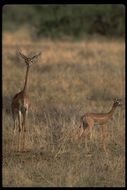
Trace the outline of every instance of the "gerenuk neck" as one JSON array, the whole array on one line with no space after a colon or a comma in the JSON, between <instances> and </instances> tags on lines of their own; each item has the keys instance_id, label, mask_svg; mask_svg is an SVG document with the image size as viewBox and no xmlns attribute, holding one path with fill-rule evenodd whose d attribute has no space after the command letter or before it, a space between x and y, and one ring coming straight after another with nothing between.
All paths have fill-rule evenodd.
<instances>
[{"instance_id":1,"label":"gerenuk neck","mask_svg":"<svg viewBox=\"0 0 127 190\"><path fill-rule=\"evenodd\" d=\"M27 66L26 74L25 79L24 88L23 89L24 95L26 95L28 88L28 78L29 70L29 66Z\"/></svg>"},{"instance_id":2,"label":"gerenuk neck","mask_svg":"<svg viewBox=\"0 0 127 190\"><path fill-rule=\"evenodd\" d=\"M116 108L117 107L113 105L111 109L108 113L108 114L112 117L113 114Z\"/></svg>"}]
</instances>

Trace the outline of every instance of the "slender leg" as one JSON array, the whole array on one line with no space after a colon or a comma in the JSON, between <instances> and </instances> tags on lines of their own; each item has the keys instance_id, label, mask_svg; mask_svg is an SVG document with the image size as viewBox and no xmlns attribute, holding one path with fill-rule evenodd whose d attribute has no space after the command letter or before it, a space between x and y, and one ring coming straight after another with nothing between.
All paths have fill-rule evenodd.
<instances>
[{"instance_id":1,"label":"slender leg","mask_svg":"<svg viewBox=\"0 0 127 190\"><path fill-rule=\"evenodd\" d=\"M93 135L92 133L92 129L91 125L89 129L90 131L90 140L91 140Z\"/></svg>"},{"instance_id":2,"label":"slender leg","mask_svg":"<svg viewBox=\"0 0 127 190\"><path fill-rule=\"evenodd\" d=\"M23 121L22 125L23 129L23 143L22 146L24 152L25 150L26 136L26 118L28 114L28 111L26 109L23 114Z\"/></svg>"},{"instance_id":3,"label":"slender leg","mask_svg":"<svg viewBox=\"0 0 127 190\"><path fill-rule=\"evenodd\" d=\"M90 133L90 139L91 137L92 131L92 127L89 126L89 123L87 124L88 128L84 129L85 143L85 148L87 152L88 150L88 136Z\"/></svg>"},{"instance_id":4,"label":"slender leg","mask_svg":"<svg viewBox=\"0 0 127 190\"><path fill-rule=\"evenodd\" d=\"M79 137L84 136L85 138L85 149L88 150L87 139L86 129L85 128L84 129L82 125L81 127L81 131Z\"/></svg>"},{"instance_id":5,"label":"slender leg","mask_svg":"<svg viewBox=\"0 0 127 190\"><path fill-rule=\"evenodd\" d=\"M90 137L90 141L92 139L93 135L93 133L94 121L92 121L89 123L89 127Z\"/></svg>"},{"instance_id":6,"label":"slender leg","mask_svg":"<svg viewBox=\"0 0 127 190\"><path fill-rule=\"evenodd\" d=\"M102 139L102 143L103 149L106 153L106 143L105 145L106 141L105 143L106 139L105 136L106 138L106 131L105 131L107 127L108 126L104 125L101 127L102 133L101 135Z\"/></svg>"},{"instance_id":7,"label":"slender leg","mask_svg":"<svg viewBox=\"0 0 127 190\"><path fill-rule=\"evenodd\" d=\"M83 135L84 131L83 127L82 126L81 131L79 137L79 138Z\"/></svg>"},{"instance_id":8,"label":"slender leg","mask_svg":"<svg viewBox=\"0 0 127 190\"><path fill-rule=\"evenodd\" d=\"M101 132L101 140L103 143L103 126L100 126Z\"/></svg>"},{"instance_id":9,"label":"slender leg","mask_svg":"<svg viewBox=\"0 0 127 190\"><path fill-rule=\"evenodd\" d=\"M16 131L16 119L14 114L13 116L14 126L13 130L12 143L12 151L14 148L14 143Z\"/></svg>"},{"instance_id":10,"label":"slender leg","mask_svg":"<svg viewBox=\"0 0 127 190\"><path fill-rule=\"evenodd\" d=\"M83 132L85 137L86 135L86 128L88 127L86 122L83 121L80 126L81 130L79 137L81 137L83 134Z\"/></svg>"},{"instance_id":11,"label":"slender leg","mask_svg":"<svg viewBox=\"0 0 127 190\"><path fill-rule=\"evenodd\" d=\"M107 125L104 125L105 130L104 128L105 132L104 130L105 138L106 140L108 136L106 135L108 134L107 131Z\"/></svg>"},{"instance_id":12,"label":"slender leg","mask_svg":"<svg viewBox=\"0 0 127 190\"><path fill-rule=\"evenodd\" d=\"M88 134L87 136L85 132L85 149L88 150L88 142L87 144L88 140Z\"/></svg>"},{"instance_id":13,"label":"slender leg","mask_svg":"<svg viewBox=\"0 0 127 190\"><path fill-rule=\"evenodd\" d=\"M18 145L18 151L22 150L21 149L21 138L22 132L21 119L21 111L19 111L18 114L19 128L19 132Z\"/></svg>"},{"instance_id":14,"label":"slender leg","mask_svg":"<svg viewBox=\"0 0 127 190\"><path fill-rule=\"evenodd\" d=\"M86 129L82 129L84 130L83 135L85 138L85 148L87 152L88 150L88 134L89 130L86 130L89 128L84 128Z\"/></svg>"}]
</instances>

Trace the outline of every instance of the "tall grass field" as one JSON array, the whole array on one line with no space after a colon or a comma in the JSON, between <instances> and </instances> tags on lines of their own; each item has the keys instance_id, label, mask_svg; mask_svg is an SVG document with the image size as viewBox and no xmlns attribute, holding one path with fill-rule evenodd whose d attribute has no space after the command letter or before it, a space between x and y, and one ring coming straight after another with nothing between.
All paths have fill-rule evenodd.
<instances>
[{"instance_id":1,"label":"tall grass field","mask_svg":"<svg viewBox=\"0 0 127 190\"><path fill-rule=\"evenodd\" d=\"M30 39L29 34L25 31L19 31L12 34L5 32L3 33L2 60L2 91L3 95L2 142L3 149L2 172L2 182L4 187L125 187L125 99L125 43L121 40L92 39L79 41L73 41L68 39L64 40L56 40L54 41L49 39L35 40ZM17 52L17 48L21 49L22 53L29 57L41 51L42 53L37 62L31 66L29 75L28 88L28 92L31 103L27 121L26 144L26 152L17 152L18 132L18 127L16 132L17 134L14 140L14 149L11 148L13 132L13 121L11 111L11 102L14 95L22 90L25 78L26 68L24 61ZM117 108L112 119L107 123L106 153L102 148L101 133L101 127L97 125L94 126L92 139L88 138L86 147L85 137L78 138L81 129L79 128L80 122L80 117L87 112L108 112L112 106L115 97L121 98L122 102L122 107Z\"/></svg>"}]
</instances>

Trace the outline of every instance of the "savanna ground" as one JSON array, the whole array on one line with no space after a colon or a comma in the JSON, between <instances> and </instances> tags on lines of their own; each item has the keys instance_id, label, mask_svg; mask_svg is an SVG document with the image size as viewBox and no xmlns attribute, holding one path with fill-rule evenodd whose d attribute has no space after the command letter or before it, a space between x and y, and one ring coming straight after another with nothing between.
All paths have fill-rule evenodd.
<instances>
[{"instance_id":1,"label":"savanna ground","mask_svg":"<svg viewBox=\"0 0 127 190\"><path fill-rule=\"evenodd\" d=\"M46 40L32 41L27 33L19 31L13 34L5 33L3 35L3 119L3 156L2 169L3 187L10 187L29 186L36 187L91 187L125 187L125 112L124 101L125 93L124 89L125 81L125 46L124 41L88 40L77 42L67 40L63 41L56 41ZM29 151L20 153L16 151L17 138L15 138L15 150L11 149L12 136L13 130L13 123L10 106L12 97L23 88L25 73L26 69L25 64L17 53L16 53L18 46L25 55L32 55L40 51L43 52L37 63L30 68L29 93L31 104L28 120L27 140L26 145ZM91 111L96 112L105 112L109 111L112 105L112 99L117 96L123 100L123 107L117 109L114 115L114 119L108 123L108 135L106 139L107 152L102 149L102 143L100 137L100 128L95 126L93 132L93 137L90 141L88 138L88 147L86 150L85 142L85 138L78 139L80 118L83 113Z\"/></svg>"}]
</instances>

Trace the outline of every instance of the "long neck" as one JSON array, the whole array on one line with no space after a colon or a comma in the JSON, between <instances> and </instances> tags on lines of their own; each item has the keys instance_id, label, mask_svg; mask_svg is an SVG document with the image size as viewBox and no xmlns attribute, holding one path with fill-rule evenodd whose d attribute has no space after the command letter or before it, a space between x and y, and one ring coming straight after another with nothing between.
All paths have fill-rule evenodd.
<instances>
[{"instance_id":1,"label":"long neck","mask_svg":"<svg viewBox=\"0 0 127 190\"><path fill-rule=\"evenodd\" d=\"M108 113L111 117L112 116L116 108L117 107L113 105L111 109Z\"/></svg>"},{"instance_id":2,"label":"long neck","mask_svg":"<svg viewBox=\"0 0 127 190\"><path fill-rule=\"evenodd\" d=\"M28 83L28 77L29 71L29 67L27 65L27 68L26 73L24 86L23 91L25 95L27 91L27 89L28 85L27 87Z\"/></svg>"}]
</instances>

